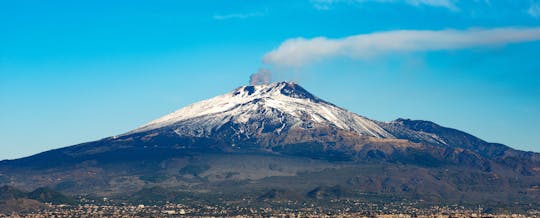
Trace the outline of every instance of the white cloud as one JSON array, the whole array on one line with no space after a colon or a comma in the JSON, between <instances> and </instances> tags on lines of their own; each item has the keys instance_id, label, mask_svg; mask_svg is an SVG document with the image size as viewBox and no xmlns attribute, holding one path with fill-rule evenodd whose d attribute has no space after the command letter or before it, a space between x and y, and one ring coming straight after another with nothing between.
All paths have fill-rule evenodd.
<instances>
[{"instance_id":1,"label":"white cloud","mask_svg":"<svg viewBox=\"0 0 540 218\"><path fill-rule=\"evenodd\" d=\"M497 46L515 43L540 40L540 27L522 28L509 27L507 28L481 29L455 30L451 29L434 31L426 30L404 30L381 32L366 34L355 35L343 38L335 39L331 39L324 37L319 37L310 39L302 38L295 38L284 41L278 48L265 54L263 61L270 65L290 67L301 66L308 63L322 59L342 56L354 58L364 58L383 55L391 53L432 51L443 50L452 50L481 47Z\"/></svg>"},{"instance_id":2,"label":"white cloud","mask_svg":"<svg viewBox=\"0 0 540 218\"><path fill-rule=\"evenodd\" d=\"M536 18L539 18L540 16L540 3L533 3L529 8L527 11L528 14Z\"/></svg>"},{"instance_id":3,"label":"white cloud","mask_svg":"<svg viewBox=\"0 0 540 218\"><path fill-rule=\"evenodd\" d=\"M266 14L262 12L252 12L250 13L242 13L224 14L217 14L213 16L213 19L218 20L237 19L244 19L252 17L258 17L263 16Z\"/></svg>"},{"instance_id":4,"label":"white cloud","mask_svg":"<svg viewBox=\"0 0 540 218\"><path fill-rule=\"evenodd\" d=\"M365 3L369 2L386 3L403 3L415 6L423 6L440 7L447 8L454 11L458 9L454 3L455 0L312 0L313 5L315 9L320 10L326 10L330 9L331 5L338 3Z\"/></svg>"},{"instance_id":5,"label":"white cloud","mask_svg":"<svg viewBox=\"0 0 540 218\"><path fill-rule=\"evenodd\" d=\"M437 7L442 7L447 8L452 10L456 10L458 9L455 5L453 1L449 0L405 0L405 2L412 5L419 6L423 5Z\"/></svg>"}]
</instances>

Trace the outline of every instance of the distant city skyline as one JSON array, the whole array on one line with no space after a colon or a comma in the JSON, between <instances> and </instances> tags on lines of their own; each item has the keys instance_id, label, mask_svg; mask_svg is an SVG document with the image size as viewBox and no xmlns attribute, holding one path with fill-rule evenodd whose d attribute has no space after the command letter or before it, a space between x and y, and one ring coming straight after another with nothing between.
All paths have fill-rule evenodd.
<instances>
[{"instance_id":1,"label":"distant city skyline","mask_svg":"<svg viewBox=\"0 0 540 218\"><path fill-rule=\"evenodd\" d=\"M370 118L384 121L405 118L433 121L441 125L465 131L487 141L502 143L517 149L540 152L540 66L538 59L540 48L540 1L501 1L425 0L381 1L377 0L219 1L101 1L0 1L0 149L0 160L18 158L53 149L124 133L163 115L190 104L222 94L249 82L250 76L260 70L272 72L272 81L293 80L317 96L348 110Z\"/></svg>"}]
</instances>

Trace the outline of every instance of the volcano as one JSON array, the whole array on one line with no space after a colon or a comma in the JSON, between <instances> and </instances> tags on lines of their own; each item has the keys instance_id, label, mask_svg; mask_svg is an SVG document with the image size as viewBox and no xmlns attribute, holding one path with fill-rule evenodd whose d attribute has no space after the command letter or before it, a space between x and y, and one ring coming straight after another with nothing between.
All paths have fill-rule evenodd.
<instances>
[{"instance_id":1,"label":"volcano","mask_svg":"<svg viewBox=\"0 0 540 218\"><path fill-rule=\"evenodd\" d=\"M441 126L429 121L402 119L386 122L376 121L349 111L317 97L294 82L278 82L269 84L239 87L225 94L187 106L124 134L45 152L24 158L0 162L0 185L8 185L27 190L47 186L71 195L116 196L137 196L147 188L158 186L175 192L204 193L215 192L225 196L240 193L260 199L256 194L279 190L280 198L292 196L296 199L312 196L315 190L335 190L323 187L339 187L339 194L317 194L317 198L346 196L352 198L366 195L398 197L402 198L476 202L496 201L500 203L540 201L540 154L516 150L505 145L487 142L461 131Z\"/></svg>"}]
</instances>

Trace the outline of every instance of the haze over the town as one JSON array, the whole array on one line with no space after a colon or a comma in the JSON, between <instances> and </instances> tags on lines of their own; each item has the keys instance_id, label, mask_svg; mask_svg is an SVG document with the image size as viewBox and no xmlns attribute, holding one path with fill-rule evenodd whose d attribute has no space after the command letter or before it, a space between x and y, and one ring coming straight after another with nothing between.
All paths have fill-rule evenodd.
<instances>
[{"instance_id":1,"label":"haze over the town","mask_svg":"<svg viewBox=\"0 0 540 218\"><path fill-rule=\"evenodd\" d=\"M540 48L540 1L405 0L401 1L357 0L307 0L303 1L162 1L156 2L64 1L5 1L0 3L0 113L1 159L13 159L53 149L123 133L186 105L224 93L249 82L251 74L261 72L263 82L271 74L273 81L292 80L319 96L351 111L377 120L388 121L399 117L428 120L465 131L488 141L503 143L517 149L540 151L540 137L538 125L540 121L540 66L537 61Z\"/></svg>"}]
</instances>

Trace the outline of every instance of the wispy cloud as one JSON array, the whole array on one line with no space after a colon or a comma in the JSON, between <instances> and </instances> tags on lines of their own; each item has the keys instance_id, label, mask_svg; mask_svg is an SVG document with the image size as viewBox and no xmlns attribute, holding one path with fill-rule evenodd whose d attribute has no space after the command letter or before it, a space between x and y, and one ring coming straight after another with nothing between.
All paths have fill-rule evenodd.
<instances>
[{"instance_id":1,"label":"wispy cloud","mask_svg":"<svg viewBox=\"0 0 540 218\"><path fill-rule=\"evenodd\" d=\"M533 17L538 18L540 18L540 3L538 2L533 2L527 11L527 13Z\"/></svg>"},{"instance_id":2,"label":"wispy cloud","mask_svg":"<svg viewBox=\"0 0 540 218\"><path fill-rule=\"evenodd\" d=\"M215 14L213 17L213 19L218 20L237 19L244 19L252 17L260 17L265 15L265 13L263 12L253 12L249 13L241 13L223 14Z\"/></svg>"},{"instance_id":3,"label":"wispy cloud","mask_svg":"<svg viewBox=\"0 0 540 218\"><path fill-rule=\"evenodd\" d=\"M403 30L371 33L367 34L355 35L343 38L331 39L324 37L320 37L308 39L304 38L295 38L284 41L278 48L265 54L263 61L268 64L276 66L295 67L304 65L314 61L340 56L355 58L365 58L392 53L405 52L415 52L445 50L453 50L471 48L506 45L506 44L540 40L540 27L523 28L510 27L506 28L482 29L453 30L453 29L430 31L432 30Z\"/></svg>"},{"instance_id":4,"label":"wispy cloud","mask_svg":"<svg viewBox=\"0 0 540 218\"><path fill-rule=\"evenodd\" d=\"M440 7L447 8L453 10L458 10L457 6L453 3L455 2L451 0L406 0L403 2L416 6L427 5L425 6Z\"/></svg>"},{"instance_id":5,"label":"wispy cloud","mask_svg":"<svg viewBox=\"0 0 540 218\"><path fill-rule=\"evenodd\" d=\"M454 3L455 0L311 0L312 3L315 9L320 10L326 10L330 9L333 4L342 3L353 3L357 4L370 2L383 3L403 3L415 6L422 6L441 7L449 9L455 11L459 9Z\"/></svg>"}]
</instances>

